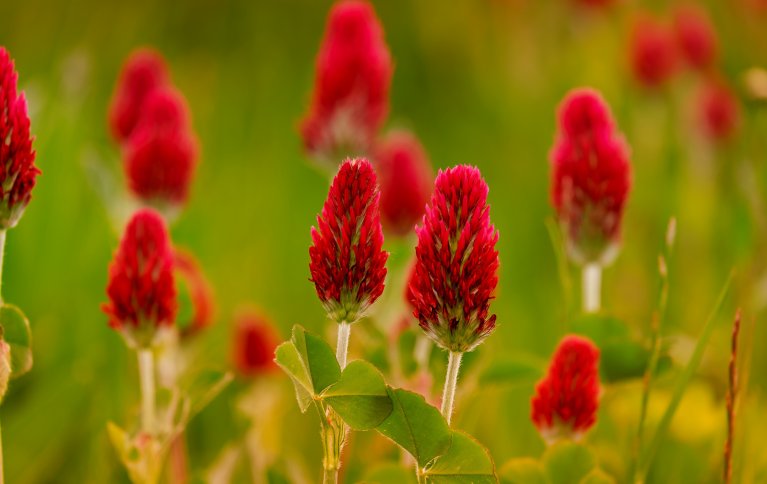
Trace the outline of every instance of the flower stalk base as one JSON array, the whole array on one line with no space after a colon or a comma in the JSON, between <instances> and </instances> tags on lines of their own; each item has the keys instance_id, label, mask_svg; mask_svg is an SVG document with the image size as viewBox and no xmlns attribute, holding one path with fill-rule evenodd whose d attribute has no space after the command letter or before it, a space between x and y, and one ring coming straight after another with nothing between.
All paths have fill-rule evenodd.
<instances>
[{"instance_id":1,"label":"flower stalk base","mask_svg":"<svg viewBox=\"0 0 767 484\"><path fill-rule=\"evenodd\" d=\"M582 272L582 283L583 309L584 313L596 313L600 311L601 305L601 290L602 268L598 263L589 263L584 266Z\"/></svg>"},{"instance_id":2,"label":"flower stalk base","mask_svg":"<svg viewBox=\"0 0 767 484\"><path fill-rule=\"evenodd\" d=\"M141 396L141 428L143 432L153 434L155 427L155 391L154 368L154 356L151 349L139 349L137 352L140 382Z\"/></svg>"},{"instance_id":3,"label":"flower stalk base","mask_svg":"<svg viewBox=\"0 0 767 484\"><path fill-rule=\"evenodd\" d=\"M450 426L453 409L459 370L463 354L462 352L455 352L451 351L449 354L446 379L443 391L441 410L441 412Z\"/></svg>"}]
</instances>

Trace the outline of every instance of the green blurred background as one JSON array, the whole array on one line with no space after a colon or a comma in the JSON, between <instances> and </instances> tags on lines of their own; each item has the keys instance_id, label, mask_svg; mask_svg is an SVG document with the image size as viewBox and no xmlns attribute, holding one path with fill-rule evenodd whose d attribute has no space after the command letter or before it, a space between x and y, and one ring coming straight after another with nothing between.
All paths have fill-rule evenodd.
<instances>
[{"instance_id":1,"label":"green blurred background","mask_svg":"<svg viewBox=\"0 0 767 484\"><path fill-rule=\"evenodd\" d=\"M254 303L273 319L285 338L294 322L319 332L330 331L308 278L309 229L326 196L328 181L304 157L295 128L309 101L315 57L331 2L304 0L246 1L193 0L183 1L8 0L0 2L0 43L10 49L29 99L41 175L26 215L8 237L3 283L4 299L20 306L29 315L34 333L35 368L14 383L0 411L7 483L118 482L126 479L106 436L106 421L126 422L133 418L137 401L135 360L98 309L105 298L107 266L117 242L100 199L89 183L83 162L95 153L117 165L120 154L107 133L106 110L121 63L133 48L151 44L167 57L174 81L189 100L203 153L189 206L172 230L174 241L196 253L215 288L218 312L215 324L201 339L198 356L211 366L229 366L231 314L241 303ZM698 138L688 112L698 80L684 73L664 93L644 93L628 75L626 42L631 14L640 5L627 1L604 13L577 12L566 0L391 0L374 2L395 62L389 127L406 127L419 135L436 169L459 163L477 164L490 185L491 216L500 232L501 280L494 307L500 328L475 355L478 367L519 350L547 358L563 332L565 311L555 258L544 221L552 215L548 199L548 152L553 140L555 107L568 89L586 84L602 90L632 148L634 183L626 215L623 252L605 274L603 300L608 311L626 321L638 335L646 335L657 292L657 259L669 215L678 216L677 253L671 265L670 311L665 333L696 336L730 268L737 267L735 283L700 374L699 421L713 422L701 438L672 438L658 458L665 473L656 482L717 482L724 420L723 397L731 315L736 305L744 306L747 340L755 345L748 400L763 410L766 358L758 349L767 333L756 321L764 316L767 293L764 208L767 121L763 107L743 101L743 124L737 141L714 150ZM530 387L476 387L458 410L456 423L487 445L498 464L516 455L537 455L543 446L528 418ZM746 67L767 65L767 12L755 13L738 0L709 2L722 47L719 67L736 88ZM245 383L237 382L193 421L188 435L192 468L205 469L236 430L233 402ZM292 400L286 399L283 445L306 465L311 477L320 469L316 416L301 416ZM591 437L606 461L628 459L634 422L629 416L621 424L600 424ZM402 266L412 242L387 243ZM747 427L755 435L767 428L764 413ZM653 1L646 6L663 12L670 3Z\"/></svg>"}]
</instances>

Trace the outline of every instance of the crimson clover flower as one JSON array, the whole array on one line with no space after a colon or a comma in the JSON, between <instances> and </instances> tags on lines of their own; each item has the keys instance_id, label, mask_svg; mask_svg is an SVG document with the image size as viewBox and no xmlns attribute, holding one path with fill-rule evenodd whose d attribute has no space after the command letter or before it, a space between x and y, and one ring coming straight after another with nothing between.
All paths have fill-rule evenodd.
<instances>
[{"instance_id":1,"label":"crimson clover flower","mask_svg":"<svg viewBox=\"0 0 767 484\"><path fill-rule=\"evenodd\" d=\"M4 47L0 47L0 231L14 227L22 215L31 198L31 192L35 185L37 176L41 173L34 163L36 154L32 147L33 139L30 133L30 121L27 110L27 105L24 93L17 93L17 82L18 78L12 58Z\"/></svg>"},{"instance_id":2,"label":"crimson clover flower","mask_svg":"<svg viewBox=\"0 0 767 484\"><path fill-rule=\"evenodd\" d=\"M157 88L169 85L169 75L165 61L160 54L153 50L144 48L134 51L128 58L122 68L111 103L108 116L111 130L115 139L122 143L127 141L141 118L143 110L143 105L148 95Z\"/></svg>"},{"instance_id":3,"label":"crimson clover flower","mask_svg":"<svg viewBox=\"0 0 767 484\"><path fill-rule=\"evenodd\" d=\"M313 243L309 250L311 280L315 285L316 291L329 317L339 323L352 323L358 320L366 310L383 293L388 253L382 250L383 236L379 213L379 194L375 172L367 159L359 158L352 160L348 159L343 162L332 183L321 214L317 218L317 227L312 227L311 234Z\"/></svg>"},{"instance_id":4,"label":"crimson clover flower","mask_svg":"<svg viewBox=\"0 0 767 484\"><path fill-rule=\"evenodd\" d=\"M380 208L383 225L387 232L397 235L404 235L410 233L421 218L432 191L433 183L433 173L427 155L417 138L409 132L397 131L389 134L374 146L373 157L381 191Z\"/></svg>"},{"instance_id":5,"label":"crimson clover flower","mask_svg":"<svg viewBox=\"0 0 767 484\"><path fill-rule=\"evenodd\" d=\"M107 291L109 301L102 306L102 310L108 315L110 326L122 333L130 345L142 348L151 346L158 328L174 324L177 308L177 300L173 274L173 252L164 220L158 213L150 209L142 209L134 213L127 226L109 268Z\"/></svg>"},{"instance_id":6,"label":"crimson clover flower","mask_svg":"<svg viewBox=\"0 0 767 484\"><path fill-rule=\"evenodd\" d=\"M324 38L317 58L314 90L309 111L301 123L300 129L306 151L315 158L322 161L335 160L347 155L356 156L367 153L376 133L388 115L389 103L388 96L393 68L389 51L384 39L383 31L371 5L367 1L349 0L337 3L330 12Z\"/></svg>"},{"instance_id":7,"label":"crimson clover flower","mask_svg":"<svg viewBox=\"0 0 767 484\"><path fill-rule=\"evenodd\" d=\"M687 64L694 69L703 70L711 68L716 63L717 49L717 39L715 30L705 10L691 4L679 7L674 11L673 26L679 51Z\"/></svg>"},{"instance_id":8,"label":"crimson clover flower","mask_svg":"<svg viewBox=\"0 0 767 484\"><path fill-rule=\"evenodd\" d=\"M715 142L721 142L729 140L737 130L740 120L740 107L736 96L724 81L714 79L706 82L699 92L697 101L698 121L702 132L709 139Z\"/></svg>"},{"instance_id":9,"label":"crimson clover flower","mask_svg":"<svg viewBox=\"0 0 767 484\"><path fill-rule=\"evenodd\" d=\"M192 308L192 317L186 326L182 328L181 335L185 337L191 336L200 332L212 324L215 310L215 304L213 291L198 262L192 253L186 250L174 248L174 268L179 279L184 282Z\"/></svg>"},{"instance_id":10,"label":"crimson clover flower","mask_svg":"<svg viewBox=\"0 0 767 484\"><path fill-rule=\"evenodd\" d=\"M132 192L146 202L160 208L177 207L186 202L197 161L197 142L190 126L188 110L183 96L176 90L169 88L158 88L147 95L138 121L125 147L124 167L129 186Z\"/></svg>"},{"instance_id":11,"label":"crimson clover flower","mask_svg":"<svg viewBox=\"0 0 767 484\"><path fill-rule=\"evenodd\" d=\"M488 187L477 168L461 165L438 172L435 187L421 224L417 229L416 265L408 286L408 299L414 310L414 314L425 333L441 347L455 353L470 351L482 342L495 329L496 315L489 315L489 305L498 281L497 271L499 266L498 253L495 247L498 240L498 233L490 221L490 208L487 203Z\"/></svg>"},{"instance_id":12,"label":"crimson clover flower","mask_svg":"<svg viewBox=\"0 0 767 484\"><path fill-rule=\"evenodd\" d=\"M577 336L569 335L562 340L556 350L546 375L537 385L531 401L531 419L547 443L552 443L561 438L571 438L576 440L592 427L596 421L600 388L598 371L599 359L599 350L590 340Z\"/></svg>"},{"instance_id":13,"label":"crimson clover flower","mask_svg":"<svg viewBox=\"0 0 767 484\"><path fill-rule=\"evenodd\" d=\"M254 376L266 373L278 368L274 361L274 353L278 345L279 339L275 330L268 320L260 314L252 310L240 312L235 318L232 348L232 354L235 367L239 373L245 376Z\"/></svg>"},{"instance_id":14,"label":"crimson clover flower","mask_svg":"<svg viewBox=\"0 0 767 484\"><path fill-rule=\"evenodd\" d=\"M638 83L647 88L656 88L662 85L671 78L675 71L677 62L673 33L664 23L648 14L643 14L635 17L630 39L630 54L632 72Z\"/></svg>"},{"instance_id":15,"label":"crimson clover flower","mask_svg":"<svg viewBox=\"0 0 767 484\"><path fill-rule=\"evenodd\" d=\"M624 209L631 183L628 148L622 136L617 131L606 103L597 92L590 89L576 89L566 96L559 110L559 131L550 155L552 167L551 177L551 199L564 232L569 255L578 263L585 264L594 262L607 263L615 256L620 240L620 231Z\"/></svg>"}]
</instances>

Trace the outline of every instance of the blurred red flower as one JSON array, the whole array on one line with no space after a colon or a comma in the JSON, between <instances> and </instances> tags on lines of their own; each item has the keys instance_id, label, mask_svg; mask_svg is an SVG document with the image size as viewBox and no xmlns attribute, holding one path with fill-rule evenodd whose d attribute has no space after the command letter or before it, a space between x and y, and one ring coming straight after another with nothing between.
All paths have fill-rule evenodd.
<instances>
[{"instance_id":1,"label":"blurred red flower","mask_svg":"<svg viewBox=\"0 0 767 484\"><path fill-rule=\"evenodd\" d=\"M191 302L193 313L188 325L183 329L182 336L187 336L195 334L205 329L212 323L215 305L213 291L198 262L192 253L175 247L174 254L174 268L181 279L185 282Z\"/></svg>"},{"instance_id":2,"label":"blurred red flower","mask_svg":"<svg viewBox=\"0 0 767 484\"><path fill-rule=\"evenodd\" d=\"M696 69L703 70L711 68L716 61L717 51L717 39L715 30L706 11L699 7L692 5L686 5L677 8L674 12L673 24L679 50L688 65Z\"/></svg>"},{"instance_id":3,"label":"blurred red flower","mask_svg":"<svg viewBox=\"0 0 767 484\"><path fill-rule=\"evenodd\" d=\"M161 208L180 205L186 202L197 161L197 142L191 130L186 102L179 92L170 88L159 88L147 95L137 124L125 148L125 172L131 191L140 198Z\"/></svg>"},{"instance_id":4,"label":"blurred red flower","mask_svg":"<svg viewBox=\"0 0 767 484\"><path fill-rule=\"evenodd\" d=\"M330 12L325 34L316 62L316 74L311 106L300 127L305 149L312 156L335 165L343 155L356 156L367 153L376 133L388 115L389 103L388 95L393 68L388 48L384 40L383 31L371 5L365 1L350 0L337 3Z\"/></svg>"},{"instance_id":5,"label":"blurred red flower","mask_svg":"<svg viewBox=\"0 0 767 484\"><path fill-rule=\"evenodd\" d=\"M380 207L383 226L389 232L395 235L404 235L410 233L423 215L433 186L433 175L430 163L424 150L417 138L411 132L397 131L389 134L375 145L373 157L381 191Z\"/></svg>"},{"instance_id":6,"label":"blurred red flower","mask_svg":"<svg viewBox=\"0 0 767 484\"><path fill-rule=\"evenodd\" d=\"M643 86L649 88L656 88L668 81L675 72L677 63L674 39L669 27L657 19L645 13L634 18L630 40L630 56L632 71L635 79Z\"/></svg>"},{"instance_id":7,"label":"blurred red flower","mask_svg":"<svg viewBox=\"0 0 767 484\"><path fill-rule=\"evenodd\" d=\"M365 311L383 292L388 254L382 250L383 236L379 213L379 194L376 177L371 164L363 158L344 161L332 183L321 214L317 219L317 228L313 227L311 232L313 243L309 250L311 279L314 283L318 295L330 318L337 322L352 323L359 319Z\"/></svg>"},{"instance_id":8,"label":"blurred red flower","mask_svg":"<svg viewBox=\"0 0 767 484\"><path fill-rule=\"evenodd\" d=\"M499 234L490 222L490 208L487 202L488 187L477 168L462 165L438 172L435 188L421 225L416 228L418 243L416 250L416 265L408 286L408 300L414 308L414 315L427 335L441 347L452 352L469 352L482 342L495 328L496 315L489 315L489 305L498 281L497 271L499 266L498 253L495 247Z\"/></svg>"},{"instance_id":9,"label":"blurred red flower","mask_svg":"<svg viewBox=\"0 0 767 484\"><path fill-rule=\"evenodd\" d=\"M236 369L241 375L250 377L269 372L278 368L274 361L276 348L279 342L278 336L274 328L266 318L254 310L247 310L239 313L235 318L232 346L233 361Z\"/></svg>"},{"instance_id":10,"label":"blurred red flower","mask_svg":"<svg viewBox=\"0 0 767 484\"><path fill-rule=\"evenodd\" d=\"M531 401L531 419L547 443L552 443L561 438L570 438L577 439L594 425L598 408L599 392L599 350L589 339L571 335L563 339L556 350L546 376L537 384L535 394Z\"/></svg>"},{"instance_id":11,"label":"blurred red flower","mask_svg":"<svg viewBox=\"0 0 767 484\"><path fill-rule=\"evenodd\" d=\"M151 49L143 48L133 52L124 63L109 110L109 123L114 138L121 143L128 140L140 118L143 111L143 105L148 94L159 87L166 86L169 82L168 71L164 60L160 54Z\"/></svg>"},{"instance_id":12,"label":"blurred red flower","mask_svg":"<svg viewBox=\"0 0 767 484\"><path fill-rule=\"evenodd\" d=\"M740 108L737 97L723 81L717 80L709 80L700 90L697 103L699 124L704 135L715 142L721 142L730 139L736 131L740 121Z\"/></svg>"},{"instance_id":13,"label":"blurred red flower","mask_svg":"<svg viewBox=\"0 0 767 484\"><path fill-rule=\"evenodd\" d=\"M607 104L596 91L589 89L575 89L566 96L559 109L559 131L550 155L552 167L551 177L551 199L564 232L570 256L578 263L609 262L620 240L620 230L626 201L631 184L631 174L628 149L621 135L617 131Z\"/></svg>"},{"instance_id":14,"label":"blurred red flower","mask_svg":"<svg viewBox=\"0 0 767 484\"><path fill-rule=\"evenodd\" d=\"M30 121L27 111L27 103L23 93L17 93L17 82L18 78L12 58L4 47L0 47L0 167L0 230L5 230L16 225L23 213L31 198L31 192L35 185L37 176L42 172L34 165L36 154L32 147L33 139L30 133Z\"/></svg>"}]
</instances>

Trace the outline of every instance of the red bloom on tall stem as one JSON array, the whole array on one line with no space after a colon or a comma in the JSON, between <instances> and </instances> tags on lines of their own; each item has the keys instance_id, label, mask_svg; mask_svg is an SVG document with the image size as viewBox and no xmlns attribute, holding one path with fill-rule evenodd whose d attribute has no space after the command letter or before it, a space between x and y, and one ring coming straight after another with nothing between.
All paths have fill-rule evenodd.
<instances>
[{"instance_id":1,"label":"red bloom on tall stem","mask_svg":"<svg viewBox=\"0 0 767 484\"><path fill-rule=\"evenodd\" d=\"M112 133L115 139L121 143L127 141L140 119L143 109L144 102L149 94L156 89L169 84L169 77L167 67L164 60L160 54L150 49L140 49L133 52L128 58L123 66L110 107L108 117Z\"/></svg>"},{"instance_id":2,"label":"red bloom on tall stem","mask_svg":"<svg viewBox=\"0 0 767 484\"><path fill-rule=\"evenodd\" d=\"M414 309L414 314L425 333L441 347L452 352L460 353L473 350L495 329L496 315L489 315L489 305L498 281L497 271L499 266L498 253L495 247L498 240L498 233L490 221L490 208L487 203L488 187L477 168L463 165L438 172L434 192L428 205L421 225L417 227L416 265L408 286L408 299Z\"/></svg>"},{"instance_id":3,"label":"red bloom on tall stem","mask_svg":"<svg viewBox=\"0 0 767 484\"><path fill-rule=\"evenodd\" d=\"M313 243L309 250L311 279L314 283L318 295L330 318L340 323L352 323L359 319L365 311L383 292L388 254L382 250L383 236L379 213L379 194L375 172L367 160L361 158L344 161L332 183L321 214L317 219L317 228L313 227L311 232Z\"/></svg>"},{"instance_id":4,"label":"red bloom on tall stem","mask_svg":"<svg viewBox=\"0 0 767 484\"><path fill-rule=\"evenodd\" d=\"M381 191L380 209L384 229L396 235L404 235L412 231L416 223L421 219L433 187L433 175L427 155L417 138L409 132L401 131L391 133L375 145L373 157Z\"/></svg>"},{"instance_id":5,"label":"red bloom on tall stem","mask_svg":"<svg viewBox=\"0 0 767 484\"><path fill-rule=\"evenodd\" d=\"M668 27L660 21L648 15L641 15L635 19L630 40L630 55L632 71L635 78L640 84L647 88L657 88L669 80L675 71L677 62L673 35Z\"/></svg>"},{"instance_id":6,"label":"red bloom on tall stem","mask_svg":"<svg viewBox=\"0 0 767 484\"><path fill-rule=\"evenodd\" d=\"M142 348L151 346L158 328L174 324L177 308L177 304L173 273L173 252L163 217L151 209L141 209L133 215L126 228L122 239L110 265L107 292L110 301L101 307L109 317L109 325L122 333L130 344Z\"/></svg>"},{"instance_id":7,"label":"red bloom on tall stem","mask_svg":"<svg viewBox=\"0 0 767 484\"><path fill-rule=\"evenodd\" d=\"M571 335L564 338L556 350L546 376L537 384L535 394L531 401L531 419L547 443L552 443L561 438L570 438L577 439L594 425L598 408L599 392L599 350L589 339Z\"/></svg>"},{"instance_id":8,"label":"red bloom on tall stem","mask_svg":"<svg viewBox=\"0 0 767 484\"><path fill-rule=\"evenodd\" d=\"M197 142L191 130L186 102L179 92L170 88L160 88L150 93L144 101L140 118L126 145L124 156L125 160L124 167L129 186L132 192L145 201L163 208L167 206L179 206L186 202L197 161Z\"/></svg>"},{"instance_id":9,"label":"red bloom on tall stem","mask_svg":"<svg viewBox=\"0 0 767 484\"><path fill-rule=\"evenodd\" d=\"M237 315L235 319L232 346L234 365L238 372L245 376L254 376L276 370L277 366L274 362L274 353L278 345L279 339L273 327L265 317L251 309Z\"/></svg>"},{"instance_id":10,"label":"red bloom on tall stem","mask_svg":"<svg viewBox=\"0 0 767 484\"><path fill-rule=\"evenodd\" d=\"M621 135L617 131L606 103L597 92L590 89L576 89L567 95L559 109L559 131L550 155L552 167L551 198L565 236L569 253L575 261L583 264L594 262L608 263L615 254L620 238L620 231L624 209L631 182L631 178L628 149Z\"/></svg>"},{"instance_id":11,"label":"red bloom on tall stem","mask_svg":"<svg viewBox=\"0 0 767 484\"><path fill-rule=\"evenodd\" d=\"M18 78L13 61L5 48L0 46L0 230L11 228L18 222L31 198L31 192L35 185L36 178L41 172L34 164L36 154L32 147L33 138L30 133L30 121L27 111L27 103L23 93L17 93L17 82Z\"/></svg>"},{"instance_id":12,"label":"red bloom on tall stem","mask_svg":"<svg viewBox=\"0 0 767 484\"><path fill-rule=\"evenodd\" d=\"M302 122L300 128L306 151L316 159L333 162L345 155L355 156L367 153L376 133L388 115L389 103L388 96L393 68L389 51L384 39L383 31L371 5L365 1L348 0L337 3L330 12L325 34L316 62L316 75L312 102L308 113Z\"/></svg>"},{"instance_id":13,"label":"red bloom on tall stem","mask_svg":"<svg viewBox=\"0 0 767 484\"><path fill-rule=\"evenodd\" d=\"M695 69L704 70L711 68L715 64L717 53L717 39L715 30L705 10L692 5L686 5L675 9L673 25L679 50L687 64Z\"/></svg>"},{"instance_id":14,"label":"red bloom on tall stem","mask_svg":"<svg viewBox=\"0 0 767 484\"><path fill-rule=\"evenodd\" d=\"M737 97L723 81L712 80L702 87L698 99L698 119L703 134L712 141L721 142L726 141L731 138L737 129L740 119L740 110Z\"/></svg>"}]
</instances>

